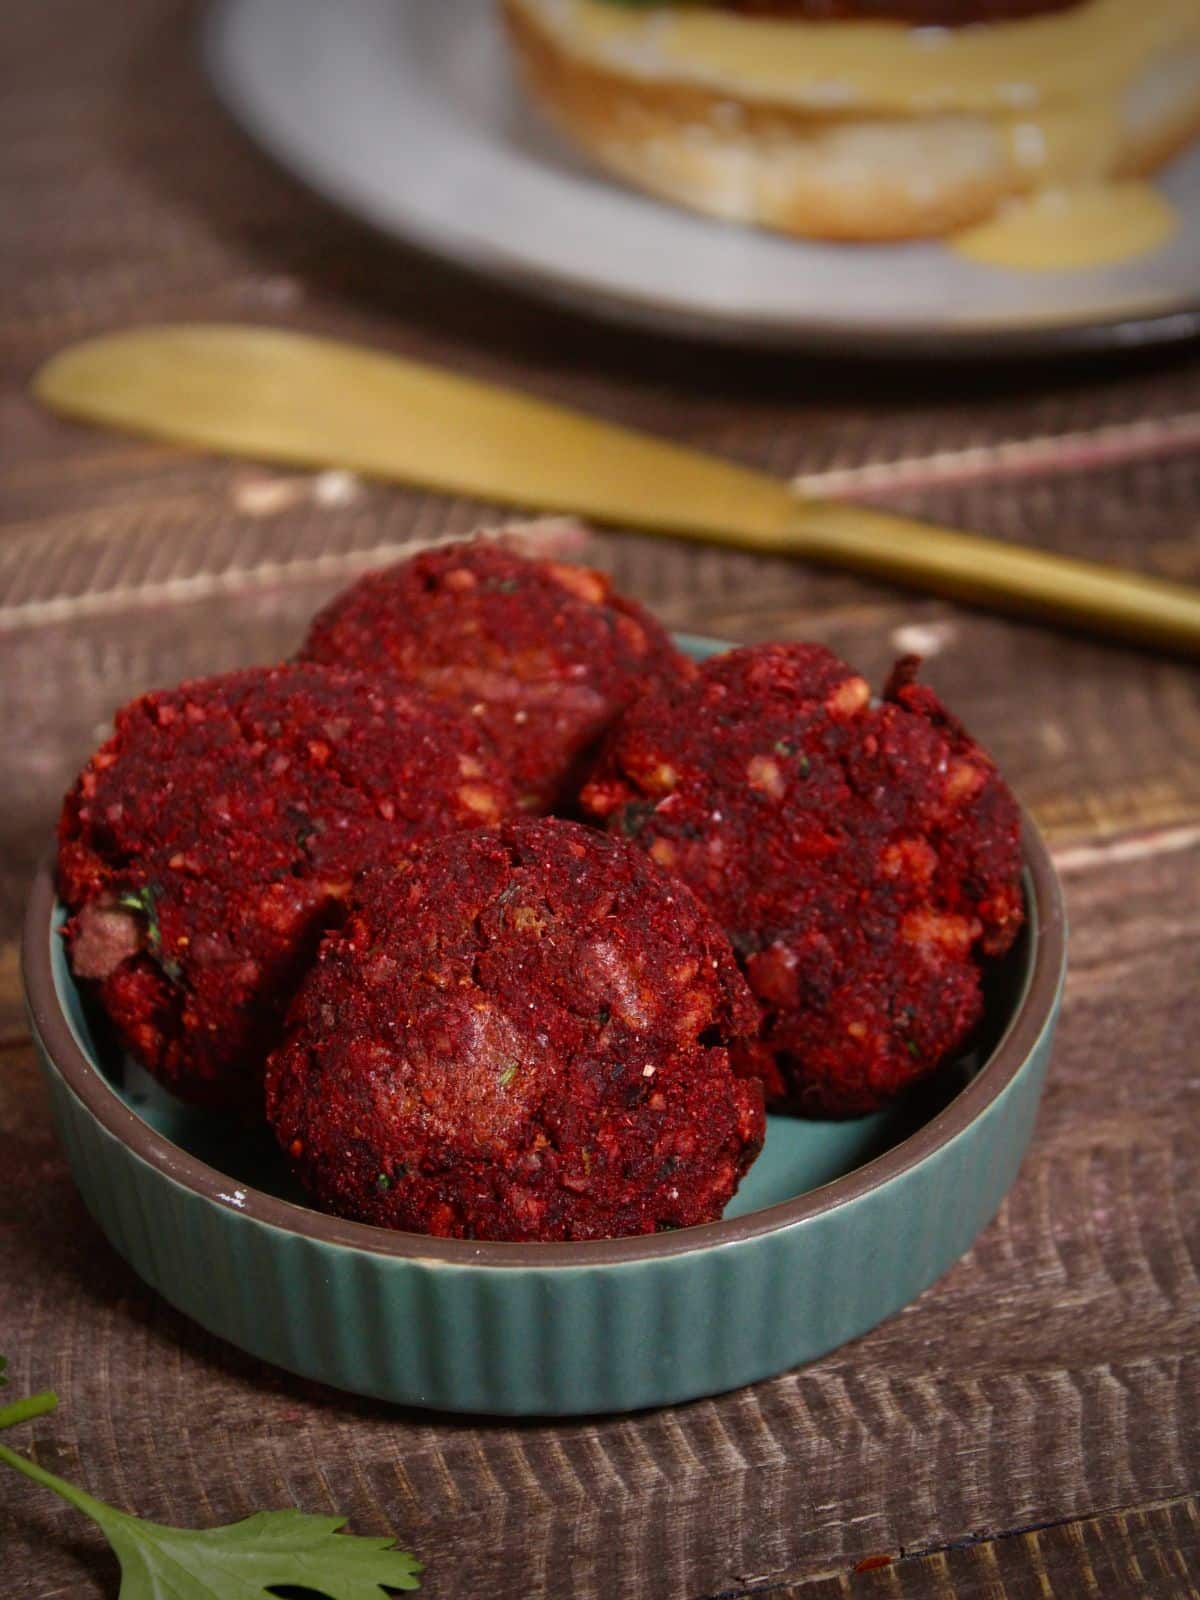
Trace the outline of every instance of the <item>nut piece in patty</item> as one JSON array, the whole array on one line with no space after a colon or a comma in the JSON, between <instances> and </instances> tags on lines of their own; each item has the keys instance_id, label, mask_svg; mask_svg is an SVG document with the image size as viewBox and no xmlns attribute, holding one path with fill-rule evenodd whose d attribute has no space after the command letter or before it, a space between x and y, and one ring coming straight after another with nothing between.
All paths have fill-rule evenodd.
<instances>
[{"instance_id":1,"label":"nut piece in patty","mask_svg":"<svg viewBox=\"0 0 1200 1600\"><path fill-rule=\"evenodd\" d=\"M364 576L327 606L313 622L301 655L308 660L387 671L474 716L492 739L512 775L521 810L547 811L573 789L597 740L624 706L659 681L688 678L694 669L654 618L635 602L617 594L606 576L590 569L527 559L489 539L431 549L395 566Z\"/></svg>"},{"instance_id":2,"label":"nut piece in patty","mask_svg":"<svg viewBox=\"0 0 1200 1600\"><path fill-rule=\"evenodd\" d=\"M872 707L866 682L822 646L781 643L736 650L705 663L695 683L633 706L614 730L581 796L584 811L631 839L690 886L725 927L763 1012L762 1037L743 1053L758 1064L771 1101L815 1115L852 1115L876 1109L962 1048L982 1012L980 961L1009 949L1022 922L1018 807L991 761L928 689L915 681L916 658L898 662L881 703Z\"/></svg>"},{"instance_id":3,"label":"nut piece in patty","mask_svg":"<svg viewBox=\"0 0 1200 1600\"><path fill-rule=\"evenodd\" d=\"M254 1107L261 1099L261 1069L295 984L363 866L403 859L416 844L439 833L497 822L514 809L508 780L475 724L414 690L311 664L231 673L143 696L116 714L114 734L89 762L66 798L59 828L58 889L71 914L64 930L74 973L94 988L125 1046L173 1091L197 1103Z\"/></svg>"},{"instance_id":4,"label":"nut piece in patty","mask_svg":"<svg viewBox=\"0 0 1200 1600\"><path fill-rule=\"evenodd\" d=\"M433 842L398 868L364 875L343 927L327 937L290 1013L286 1043L271 1057L267 1077L267 1116L303 1183L323 1208L360 1221L438 1235L520 1240L571 1240L640 1234L717 1219L764 1139L761 1086L734 1073L729 1047L757 1025L756 1008L724 937L690 892L624 843L569 822L529 819Z\"/></svg>"}]
</instances>

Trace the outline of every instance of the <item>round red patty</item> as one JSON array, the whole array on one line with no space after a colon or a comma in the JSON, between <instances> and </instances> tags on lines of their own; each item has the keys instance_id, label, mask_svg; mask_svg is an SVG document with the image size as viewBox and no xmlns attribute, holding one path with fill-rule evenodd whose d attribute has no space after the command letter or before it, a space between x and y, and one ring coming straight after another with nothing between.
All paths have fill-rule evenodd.
<instances>
[{"instance_id":1,"label":"round red patty","mask_svg":"<svg viewBox=\"0 0 1200 1600\"><path fill-rule=\"evenodd\" d=\"M401 859L421 841L449 830L494 823L514 809L507 778L474 724L414 691L314 665L290 665L213 677L141 697L116 714L114 734L92 758L66 798L59 828L58 889L71 914L64 930L74 973L93 986L128 1049L178 1095L198 1103L252 1106L261 1096L262 1066L296 982L364 865Z\"/></svg>"},{"instance_id":2,"label":"round red patty","mask_svg":"<svg viewBox=\"0 0 1200 1600\"><path fill-rule=\"evenodd\" d=\"M434 842L398 868L364 876L343 929L327 938L291 1009L287 1040L267 1067L267 1116L303 1183L323 1208L364 1222L445 1236L519 1240L574 1240L641 1234L718 1218L765 1137L761 1086L731 1069L729 1045L757 1024L756 1009L723 935L690 893L625 844L570 822L529 819Z\"/></svg>"},{"instance_id":3,"label":"round red patty","mask_svg":"<svg viewBox=\"0 0 1200 1600\"><path fill-rule=\"evenodd\" d=\"M585 568L529 560L490 540L442 546L360 579L315 618L301 654L309 660L389 671L478 718L508 765L522 811L546 811L577 786L583 763L615 716L637 696L660 681L689 677L694 669L657 622L635 602L616 593L606 575Z\"/></svg>"},{"instance_id":4,"label":"round red patty","mask_svg":"<svg viewBox=\"0 0 1200 1600\"><path fill-rule=\"evenodd\" d=\"M916 657L898 663L880 704L872 707L867 682L821 646L798 644L742 648L705 663L695 684L632 708L613 732L581 799L585 811L636 842L700 895L729 935L763 1011L761 1040L743 1056L756 1061L771 1100L814 1115L852 1115L874 1110L961 1048L981 1014L980 959L1008 949L1021 923L1019 810L993 764L929 690L915 682Z\"/></svg>"}]
</instances>

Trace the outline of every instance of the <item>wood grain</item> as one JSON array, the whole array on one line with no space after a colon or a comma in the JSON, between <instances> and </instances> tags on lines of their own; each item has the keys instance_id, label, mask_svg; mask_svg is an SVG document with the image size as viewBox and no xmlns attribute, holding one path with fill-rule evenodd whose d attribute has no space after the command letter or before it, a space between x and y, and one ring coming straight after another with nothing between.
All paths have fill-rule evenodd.
<instances>
[{"instance_id":1,"label":"wood grain","mask_svg":"<svg viewBox=\"0 0 1200 1600\"><path fill-rule=\"evenodd\" d=\"M765 1600L1042 1600L1059 1595L1065 1600L1123 1600L1196 1600L1200 1595L1200 1509L1193 1495L1155 1505L1015 1532L998 1539L977 1538L936 1551L867 1558L858 1570L799 1585L752 1591ZM736 1600L732 1593L713 1600Z\"/></svg>"},{"instance_id":2,"label":"wood grain","mask_svg":"<svg viewBox=\"0 0 1200 1600\"><path fill-rule=\"evenodd\" d=\"M36 364L68 340L121 323L179 317L245 318L332 332L523 388L786 475L855 473L952 451L985 451L970 472L890 467L868 490L900 508L1002 537L1200 580L1200 462L1182 423L1200 411L1200 357L1192 350L1038 368L889 368L711 350L592 326L393 249L317 204L247 146L214 106L192 59L197 8L180 0L128 0L118 8L45 0L0 11L0 201L7 219L0 277L0 722L7 754L0 834L0 1337L18 1387L58 1386L65 1406L29 1431L40 1459L123 1506L195 1526L276 1504L348 1512L359 1531L395 1531L427 1560L430 1596L693 1600L716 1596L1194 1596L1198 1589L1195 1491L1200 1480L1200 1013L1200 677L1195 670L789 563L604 531L574 553L606 567L674 626L736 639L814 637L845 653L877 682L897 652L923 653L931 680L993 751L1047 832L1066 881L1074 961L1058 1049L1031 1156L1001 1214L962 1262L904 1314L819 1363L732 1395L631 1418L517 1425L403 1412L284 1376L202 1333L155 1298L112 1253L84 1213L54 1141L21 1010L15 946L28 877L50 839L62 791L123 700L151 685L291 652L314 608L353 573L420 541L464 534L496 509L355 482L225 463L69 426L37 411L25 387ZM22 1482L0 1491L0 1589L26 1600L112 1596L115 1567L80 1519ZM1071 437L1145 423L1155 448L1080 454ZM995 466L998 443L1043 440L1017 471Z\"/></svg>"}]
</instances>

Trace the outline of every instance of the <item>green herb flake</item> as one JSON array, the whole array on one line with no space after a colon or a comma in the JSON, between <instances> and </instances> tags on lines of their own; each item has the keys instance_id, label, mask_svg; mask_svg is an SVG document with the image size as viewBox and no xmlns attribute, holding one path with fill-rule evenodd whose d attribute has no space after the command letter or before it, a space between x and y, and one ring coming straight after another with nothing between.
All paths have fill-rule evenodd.
<instances>
[{"instance_id":1,"label":"green herb flake","mask_svg":"<svg viewBox=\"0 0 1200 1600\"><path fill-rule=\"evenodd\" d=\"M156 892L153 884L147 884L140 887L122 891L118 898L118 904L122 907L150 919L156 918Z\"/></svg>"},{"instance_id":2,"label":"green herb flake","mask_svg":"<svg viewBox=\"0 0 1200 1600\"><path fill-rule=\"evenodd\" d=\"M386 1172L380 1172L376 1179L376 1187L379 1192L385 1193L390 1189L392 1180Z\"/></svg>"},{"instance_id":3,"label":"green herb flake","mask_svg":"<svg viewBox=\"0 0 1200 1600\"><path fill-rule=\"evenodd\" d=\"M517 1063L509 1062L500 1073L498 1081L502 1088L507 1088L513 1081L517 1075L518 1067Z\"/></svg>"},{"instance_id":4,"label":"green herb flake","mask_svg":"<svg viewBox=\"0 0 1200 1600\"><path fill-rule=\"evenodd\" d=\"M920 1047L914 1039L910 1038L904 1041L906 1050L911 1058L918 1059L921 1054Z\"/></svg>"},{"instance_id":5,"label":"green herb flake","mask_svg":"<svg viewBox=\"0 0 1200 1600\"><path fill-rule=\"evenodd\" d=\"M118 905L133 912L142 918L145 924L147 948L156 958L161 951L162 939L157 907L157 887L153 884L147 884L137 888L123 891L118 897Z\"/></svg>"},{"instance_id":6,"label":"green herb flake","mask_svg":"<svg viewBox=\"0 0 1200 1600\"><path fill-rule=\"evenodd\" d=\"M774 749L776 754L785 757L792 755L795 747L791 742L785 739L781 739L775 742Z\"/></svg>"},{"instance_id":7,"label":"green herb flake","mask_svg":"<svg viewBox=\"0 0 1200 1600\"><path fill-rule=\"evenodd\" d=\"M619 812L617 820L620 833L627 838L636 837L656 810L657 802L644 802L632 801Z\"/></svg>"}]
</instances>

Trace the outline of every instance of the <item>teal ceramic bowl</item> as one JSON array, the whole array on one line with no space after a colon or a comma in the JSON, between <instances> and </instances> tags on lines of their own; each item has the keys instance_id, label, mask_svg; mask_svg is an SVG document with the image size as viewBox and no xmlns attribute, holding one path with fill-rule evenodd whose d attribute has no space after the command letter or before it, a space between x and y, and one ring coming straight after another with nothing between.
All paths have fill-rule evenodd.
<instances>
[{"instance_id":1,"label":"teal ceramic bowl","mask_svg":"<svg viewBox=\"0 0 1200 1600\"><path fill-rule=\"evenodd\" d=\"M1027 927L989 986L986 1021L976 1051L891 1111L845 1123L771 1117L765 1148L720 1222L648 1237L572 1244L518 1244L439 1239L379 1229L319 1214L302 1202L267 1132L242 1132L172 1100L140 1069L108 1048L77 993L65 960L50 864L37 878L26 924L23 960L29 1011L59 1136L88 1209L112 1244L146 1282L203 1327L267 1362L344 1389L410 1405L476 1413L557 1415L634 1410L732 1389L813 1359L894 1314L945 1272L995 1213L1029 1144L1066 972L1066 932L1059 884L1042 840L1025 819Z\"/></svg>"}]
</instances>

